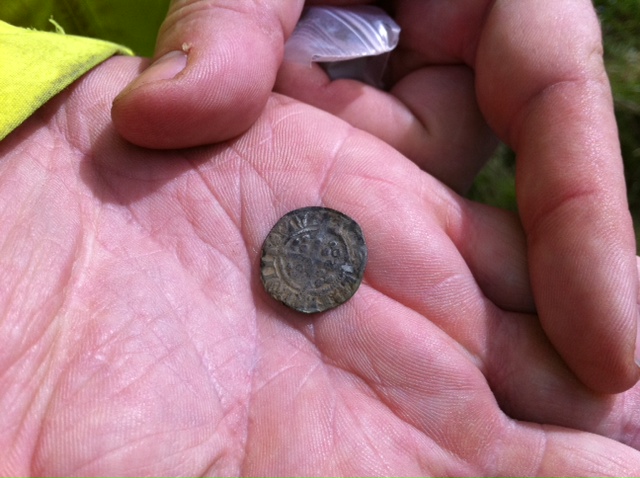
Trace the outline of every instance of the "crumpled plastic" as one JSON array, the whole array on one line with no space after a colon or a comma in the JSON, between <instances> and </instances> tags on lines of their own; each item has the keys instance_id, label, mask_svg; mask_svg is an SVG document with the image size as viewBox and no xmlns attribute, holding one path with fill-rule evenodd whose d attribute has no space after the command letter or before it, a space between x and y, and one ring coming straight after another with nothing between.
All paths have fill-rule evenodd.
<instances>
[{"instance_id":1,"label":"crumpled plastic","mask_svg":"<svg viewBox=\"0 0 640 478\"><path fill-rule=\"evenodd\" d=\"M319 63L325 70L331 79L348 78L358 80L377 87L382 87L384 75L390 52L398 45L400 28L382 9L371 6L358 6L356 7L310 7L305 10L292 35L285 45L284 61L305 64Z\"/></svg>"}]
</instances>

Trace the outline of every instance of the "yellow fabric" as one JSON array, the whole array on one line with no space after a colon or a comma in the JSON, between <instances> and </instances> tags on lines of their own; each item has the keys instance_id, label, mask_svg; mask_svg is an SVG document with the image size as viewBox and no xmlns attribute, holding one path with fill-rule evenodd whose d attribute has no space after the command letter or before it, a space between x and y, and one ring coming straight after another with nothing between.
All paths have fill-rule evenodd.
<instances>
[{"instance_id":1,"label":"yellow fabric","mask_svg":"<svg viewBox=\"0 0 640 478\"><path fill-rule=\"evenodd\" d=\"M0 0L0 21L4 21L12 25L44 31L52 31L51 18L55 19L64 29L67 34L100 39L129 47L139 56L148 57L153 56L156 37L170 5L170 0Z\"/></svg>"},{"instance_id":2,"label":"yellow fabric","mask_svg":"<svg viewBox=\"0 0 640 478\"><path fill-rule=\"evenodd\" d=\"M0 21L0 141L46 102L93 67L115 54L132 54L131 50L110 42L83 37L18 28Z\"/></svg>"}]
</instances>

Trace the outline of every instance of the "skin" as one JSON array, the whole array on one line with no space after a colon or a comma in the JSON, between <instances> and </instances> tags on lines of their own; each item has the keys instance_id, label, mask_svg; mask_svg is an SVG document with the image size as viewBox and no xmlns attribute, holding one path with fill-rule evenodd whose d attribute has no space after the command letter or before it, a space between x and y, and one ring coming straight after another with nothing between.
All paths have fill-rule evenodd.
<instances>
[{"instance_id":1,"label":"skin","mask_svg":"<svg viewBox=\"0 0 640 478\"><path fill-rule=\"evenodd\" d=\"M112 116L117 132L133 143L152 148L175 148L223 141L243 133L261 115L273 89L338 116L355 127L375 135L460 194L465 192L499 139L510 145L517 153L517 193L519 216L523 229L532 299L527 305L513 310L537 313L546 336L567 365L584 384L597 392L612 393L630 389L639 378L638 301L635 242L625 194L624 180L610 90L603 65L599 24L589 0L510 0L445 2L416 0L386 2L403 29L400 46L392 58L390 91L382 92L348 80L329 82L320 69L281 63L284 42L295 26L304 2L298 1L183 0L173 2L159 35L156 59L172 52L173 60L160 62L130 83L113 103ZM342 5L355 2L334 1Z\"/></svg>"},{"instance_id":2,"label":"skin","mask_svg":"<svg viewBox=\"0 0 640 478\"><path fill-rule=\"evenodd\" d=\"M260 117L246 133L223 144L178 151L153 151L129 144L115 131L109 113L113 98L147 65L137 58L114 58L99 66L36 112L0 144L0 331L0 410L0 475L359 475L636 475L640 473L640 386L614 396L595 393L580 383L562 361L533 314L525 235L517 216L467 201L380 139L318 109L273 93ZM346 305L312 318L294 312L269 298L259 283L260 245L274 222L287 211L310 204L338 208L359 222L369 243L369 261L361 289Z\"/></svg>"}]
</instances>

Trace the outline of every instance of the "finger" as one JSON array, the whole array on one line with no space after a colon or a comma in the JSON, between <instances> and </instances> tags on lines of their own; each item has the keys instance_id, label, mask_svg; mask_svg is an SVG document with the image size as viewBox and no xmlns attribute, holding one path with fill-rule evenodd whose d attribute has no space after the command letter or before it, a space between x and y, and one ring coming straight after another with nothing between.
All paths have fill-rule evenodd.
<instances>
[{"instance_id":1,"label":"finger","mask_svg":"<svg viewBox=\"0 0 640 478\"><path fill-rule=\"evenodd\" d=\"M579 381L557 354L548 340L535 316L509 314L500 319L499 334L490 335L490 342L481 358L485 368L485 375L502 410L511 417L520 420L557 425L590 432L610 438L640 450L640 422L637 417L637 404L640 399L640 384L623 394L612 395L595 393Z\"/></svg>"},{"instance_id":2,"label":"finger","mask_svg":"<svg viewBox=\"0 0 640 478\"><path fill-rule=\"evenodd\" d=\"M434 67L418 70L404 77L387 93L353 80L341 80L331 81L320 67L316 65L311 68L293 63L285 63L279 72L276 84L277 91L322 109L342 118L354 126L377 136L411 159L424 169L457 191L464 192L469 188L475 176L497 145L497 140L490 130L480 112L475 100L474 81L471 71L465 67Z\"/></svg>"},{"instance_id":3,"label":"finger","mask_svg":"<svg viewBox=\"0 0 640 478\"><path fill-rule=\"evenodd\" d=\"M448 233L473 274L475 279L486 297L503 310L535 313L535 305L530 285L525 236L518 217L513 213L480 204L464 202L459 208L460 215L451 214L446 224Z\"/></svg>"},{"instance_id":4,"label":"finger","mask_svg":"<svg viewBox=\"0 0 640 478\"><path fill-rule=\"evenodd\" d=\"M138 145L155 148L178 148L217 142L231 138L246 130L255 120L263 108L271 91L282 55L284 41L294 27L303 4L303 0L262 2L247 0L177 0L172 2L169 12L160 30L153 64L123 90L113 103L112 116L116 128L123 137Z\"/></svg>"},{"instance_id":5,"label":"finger","mask_svg":"<svg viewBox=\"0 0 640 478\"><path fill-rule=\"evenodd\" d=\"M617 392L631 387L638 378L640 370L634 361L634 347L638 315L634 236L625 196L625 186L609 87L603 67L598 23L590 1L574 0L565 2L495 2L477 53L479 100L491 124L516 150L518 157L517 187L519 207L528 242L532 285L542 325L563 358L584 383L598 391Z\"/></svg>"},{"instance_id":6,"label":"finger","mask_svg":"<svg viewBox=\"0 0 640 478\"><path fill-rule=\"evenodd\" d=\"M502 409L510 416L515 419L562 426L587 431L610 438L640 450L640 422L637 416L637 405L640 401L640 383L623 394L608 395L595 393L580 382L552 348L536 317L510 314L500 320L500 334L491 334L490 343L481 358L486 370L485 375ZM638 272L640 277L640 257L637 256Z\"/></svg>"},{"instance_id":7,"label":"finger","mask_svg":"<svg viewBox=\"0 0 640 478\"><path fill-rule=\"evenodd\" d=\"M532 280L536 291L536 300L545 329L564 358L583 381L600 390L613 391L628 388L639 375L633 359L637 315L633 290L637 279L633 273L633 236L628 217L610 98L602 66L597 22L590 2L574 0L570 2L495 2L490 15L485 11L489 2L461 2L454 7L440 3L406 1L399 4L398 21L405 27L421 19L421 28L404 28L402 44L410 64L421 66L426 63L462 61L476 67L478 92L481 109L501 138L510 142L518 154L518 200L531 247Z\"/></svg>"}]
</instances>

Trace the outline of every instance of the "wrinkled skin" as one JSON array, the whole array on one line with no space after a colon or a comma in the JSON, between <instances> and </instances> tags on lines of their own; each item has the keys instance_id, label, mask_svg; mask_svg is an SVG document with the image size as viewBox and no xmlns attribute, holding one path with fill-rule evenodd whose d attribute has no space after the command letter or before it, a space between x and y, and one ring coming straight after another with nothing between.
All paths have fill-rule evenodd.
<instances>
[{"instance_id":1,"label":"wrinkled skin","mask_svg":"<svg viewBox=\"0 0 640 478\"><path fill-rule=\"evenodd\" d=\"M429 474L522 475L640 474L640 386L615 396L599 395L582 386L555 352L530 309L533 303L528 278L524 235L517 217L465 200L382 141L325 112L275 94L248 133L221 145L177 151L147 151L124 141L114 130L109 114L112 99L142 69L141 59L115 58L98 67L38 111L0 145L0 337L0 445L1 475L238 475L424 475ZM269 298L259 283L260 244L275 221L286 211L309 204L338 208L361 223L369 245L369 262L361 289L346 305L314 317L301 316Z\"/></svg>"},{"instance_id":2,"label":"wrinkled skin","mask_svg":"<svg viewBox=\"0 0 640 478\"><path fill-rule=\"evenodd\" d=\"M457 192L464 193L495 146L497 137L517 151L517 205L527 244L528 276L535 301L520 311L537 312L545 334L574 374L591 389L605 393L623 392L636 384L640 371L633 357L640 358L638 331L638 290L634 236L626 199L623 173L610 89L603 66L601 38L597 19L590 0L517 0L402 0L385 2L402 28L399 47L391 60L389 93L382 92L353 81L329 81L320 68L281 63L284 43L295 26L304 3L299 0L175 0L160 31L155 58L174 52L132 82L114 103L112 114L116 131L135 144L156 148L174 148L215 143L241 134L259 117L273 90L320 108L383 140ZM330 2L343 5L362 2L337 0Z\"/></svg>"}]
</instances>

